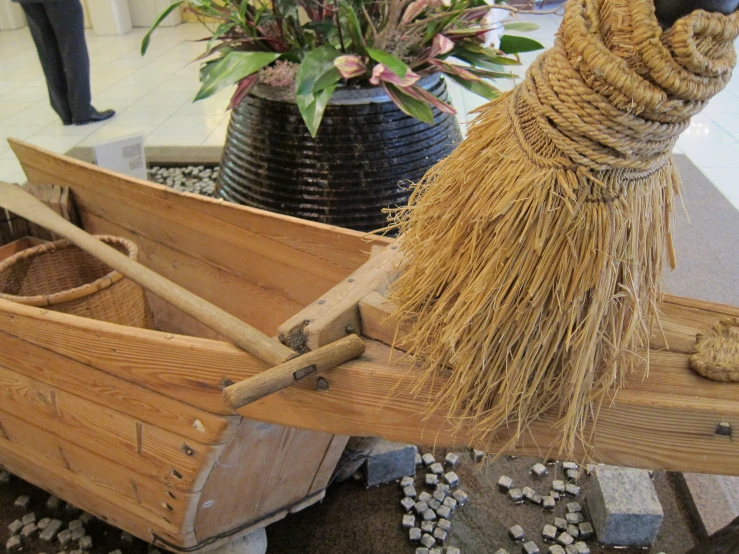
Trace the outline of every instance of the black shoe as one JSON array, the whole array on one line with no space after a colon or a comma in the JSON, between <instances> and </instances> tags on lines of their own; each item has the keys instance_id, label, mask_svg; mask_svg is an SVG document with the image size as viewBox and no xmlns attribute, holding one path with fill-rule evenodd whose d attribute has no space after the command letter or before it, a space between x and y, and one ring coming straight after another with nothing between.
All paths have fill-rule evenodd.
<instances>
[{"instance_id":1,"label":"black shoe","mask_svg":"<svg viewBox=\"0 0 739 554\"><path fill-rule=\"evenodd\" d=\"M62 120L64 126L69 126L73 124L73 121L69 120Z\"/></svg>"},{"instance_id":2,"label":"black shoe","mask_svg":"<svg viewBox=\"0 0 739 554\"><path fill-rule=\"evenodd\" d=\"M84 120L74 122L75 125L83 125L91 123L100 122L112 118L116 112L111 109L101 111L94 110L88 118Z\"/></svg>"}]
</instances>

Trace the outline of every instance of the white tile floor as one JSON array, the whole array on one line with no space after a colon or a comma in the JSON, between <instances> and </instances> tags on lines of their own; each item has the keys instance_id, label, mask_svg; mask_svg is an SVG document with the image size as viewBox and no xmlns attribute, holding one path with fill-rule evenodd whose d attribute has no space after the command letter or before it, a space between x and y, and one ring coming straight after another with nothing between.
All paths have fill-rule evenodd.
<instances>
[{"instance_id":1,"label":"white tile floor","mask_svg":"<svg viewBox=\"0 0 739 554\"><path fill-rule=\"evenodd\" d=\"M193 61L203 50L203 44L191 40L205 36L201 25L185 24L177 27L158 29L146 57L139 55L140 42L146 30L138 28L126 35L101 37L88 32L87 39L91 57L93 101L98 109L115 108L119 113L111 120L93 125L64 127L49 106L45 83L28 29L0 32L0 179L8 181L24 181L24 174L4 138L16 137L58 152L65 152L73 147L137 133L146 135L146 145L219 145L224 143L229 115L226 109L232 88L196 104L191 102L198 88L198 63ZM676 151L686 154L730 201L739 210L739 98L739 70L732 81L693 122L680 139ZM529 35L550 47L561 18L554 15L526 16L541 27ZM470 112L483 103L482 99L452 85L452 98L463 123L470 120ZM523 55L523 61L528 64L537 54ZM503 82L500 88L509 88L513 83ZM525 67L516 72L523 76Z\"/></svg>"}]
</instances>

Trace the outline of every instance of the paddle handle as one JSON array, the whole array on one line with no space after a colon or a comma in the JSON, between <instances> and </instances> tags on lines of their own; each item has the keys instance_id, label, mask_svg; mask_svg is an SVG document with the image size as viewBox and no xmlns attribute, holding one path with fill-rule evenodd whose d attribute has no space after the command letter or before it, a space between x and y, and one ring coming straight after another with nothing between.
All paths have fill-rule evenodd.
<instances>
[{"instance_id":1,"label":"paddle handle","mask_svg":"<svg viewBox=\"0 0 739 554\"><path fill-rule=\"evenodd\" d=\"M18 186L0 181L0 206L67 239L81 249L107 264L145 289L176 307L223 336L240 348L256 356L271 365L278 365L297 355L294 351L237 318L133 260L72 224Z\"/></svg>"},{"instance_id":2,"label":"paddle handle","mask_svg":"<svg viewBox=\"0 0 739 554\"><path fill-rule=\"evenodd\" d=\"M358 335L352 334L281 364L242 381L226 387L223 392L223 397L225 405L234 411L240 408L285 388L308 376L330 369L362 354L365 349L364 343Z\"/></svg>"}]
</instances>

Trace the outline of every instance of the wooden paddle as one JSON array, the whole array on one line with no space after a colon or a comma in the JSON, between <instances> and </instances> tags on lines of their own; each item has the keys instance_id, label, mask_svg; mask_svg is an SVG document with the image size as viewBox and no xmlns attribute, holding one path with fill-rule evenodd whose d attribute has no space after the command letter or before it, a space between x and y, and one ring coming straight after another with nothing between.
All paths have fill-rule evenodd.
<instances>
[{"instance_id":1,"label":"wooden paddle","mask_svg":"<svg viewBox=\"0 0 739 554\"><path fill-rule=\"evenodd\" d=\"M276 366L256 376L230 386L224 390L224 398L227 405L234 410L280 390L313 373L333 367L358 356L364 352L364 342L356 335L351 335L299 357L296 352L225 311L133 260L69 222L20 187L0 181L0 206L67 239L81 249L105 263L155 295L173 305L226 338L238 347L272 365Z\"/></svg>"}]
</instances>

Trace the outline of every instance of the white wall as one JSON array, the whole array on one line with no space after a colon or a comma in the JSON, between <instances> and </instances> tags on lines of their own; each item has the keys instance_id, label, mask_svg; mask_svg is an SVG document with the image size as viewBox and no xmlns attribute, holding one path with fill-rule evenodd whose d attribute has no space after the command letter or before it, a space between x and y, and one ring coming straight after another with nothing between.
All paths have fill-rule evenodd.
<instances>
[{"instance_id":1,"label":"white wall","mask_svg":"<svg viewBox=\"0 0 739 554\"><path fill-rule=\"evenodd\" d=\"M5 30L11 30L21 28L26 26L26 21L24 13L22 9L19 5L8 0L0 0L0 31Z\"/></svg>"}]
</instances>

